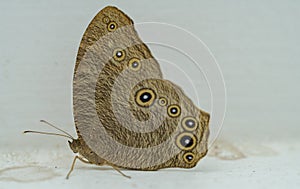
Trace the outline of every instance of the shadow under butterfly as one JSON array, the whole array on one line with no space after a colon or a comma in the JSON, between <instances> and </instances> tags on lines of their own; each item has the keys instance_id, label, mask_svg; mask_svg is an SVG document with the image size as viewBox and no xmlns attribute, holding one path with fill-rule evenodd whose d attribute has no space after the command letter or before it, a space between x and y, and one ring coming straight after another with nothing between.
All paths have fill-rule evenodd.
<instances>
[{"instance_id":1,"label":"shadow under butterfly","mask_svg":"<svg viewBox=\"0 0 300 189\"><path fill-rule=\"evenodd\" d=\"M69 145L73 152L77 154L74 159L67 177L68 179L77 159L85 163L100 165L109 165L126 177L118 168L149 171L172 167L191 168L195 166L200 159L206 155L209 132L209 123L210 115L204 111L196 107L193 103L184 93L181 88L169 81L163 79L159 64L152 55L149 49L142 41L135 30L133 22L128 16L115 7L108 6L101 10L93 19L86 30L81 41L77 56L73 80L73 95L74 117L78 138L74 139L71 135L49 123L44 122L65 134L60 134L32 131L25 131L25 133L36 133L58 135L70 138Z\"/></svg>"}]
</instances>

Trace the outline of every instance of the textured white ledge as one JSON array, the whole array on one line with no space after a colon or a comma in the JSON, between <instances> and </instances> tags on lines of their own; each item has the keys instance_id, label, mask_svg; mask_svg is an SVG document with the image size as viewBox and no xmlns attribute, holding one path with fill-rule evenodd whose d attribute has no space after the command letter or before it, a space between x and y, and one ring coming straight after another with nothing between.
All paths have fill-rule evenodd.
<instances>
[{"instance_id":1,"label":"textured white ledge","mask_svg":"<svg viewBox=\"0 0 300 189\"><path fill-rule=\"evenodd\" d=\"M219 150L218 156L215 154L206 157L193 169L179 169L175 168L149 172L122 170L125 174L130 175L133 179L127 179L109 167L101 167L84 164L78 161L69 181L65 177L70 167L73 155L67 146L59 146L54 148L38 149L32 149L28 148L24 151L18 150L11 152L7 149L1 149L0 164L0 188L97 188L95 187L107 188L183 188L187 186L195 188L247 188L251 189L256 188L283 188L288 187L292 189L300 186L299 152L300 142L295 140L289 140L289 142L257 144L246 143L233 144L229 142L223 142L218 144L224 150ZM233 158L238 156L241 152L245 157L239 159ZM241 150L241 146L249 146ZM222 160L217 158L222 156ZM234 160L223 160L227 159L236 159Z\"/></svg>"}]
</instances>

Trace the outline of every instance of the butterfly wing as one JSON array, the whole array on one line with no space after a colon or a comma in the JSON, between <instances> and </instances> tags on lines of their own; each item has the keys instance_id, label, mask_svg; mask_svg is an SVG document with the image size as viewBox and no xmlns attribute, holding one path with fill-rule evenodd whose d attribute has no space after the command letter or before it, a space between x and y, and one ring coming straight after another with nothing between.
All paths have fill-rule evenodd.
<instances>
[{"instance_id":1,"label":"butterfly wing","mask_svg":"<svg viewBox=\"0 0 300 189\"><path fill-rule=\"evenodd\" d=\"M114 7L106 7L98 13L89 25L82 39L78 53L74 72L73 87L74 118L78 135L94 153L114 165L132 169L152 170L167 167L191 167L207 152L207 141L203 140L208 133L208 114L198 109L186 96L179 87L169 81L163 80L161 71L158 63L153 57L147 46L142 42L134 28L133 22L126 14ZM181 125L182 120L190 115L197 124L197 129L185 131ZM184 149L180 145L183 140L193 140L192 148ZM186 165L185 158L187 152L190 160L193 153L193 163ZM207 116L205 124L202 120ZM178 139L179 135L184 139ZM176 111L176 107L181 109Z\"/></svg>"}]
</instances>

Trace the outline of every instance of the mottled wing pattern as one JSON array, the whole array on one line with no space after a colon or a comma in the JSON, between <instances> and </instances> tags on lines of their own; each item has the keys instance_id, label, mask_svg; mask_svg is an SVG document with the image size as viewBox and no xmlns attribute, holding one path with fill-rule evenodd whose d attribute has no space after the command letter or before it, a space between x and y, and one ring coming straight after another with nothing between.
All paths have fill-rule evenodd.
<instances>
[{"instance_id":1,"label":"mottled wing pattern","mask_svg":"<svg viewBox=\"0 0 300 189\"><path fill-rule=\"evenodd\" d=\"M207 153L207 146L209 114L197 108L178 86L169 81L163 79L159 64L153 57L148 47L142 42L134 28L133 22L126 14L114 7L106 7L98 13L89 25L83 36L78 52L74 74L73 89L74 118L78 135L94 153L114 165L130 169L153 170L168 167L193 167Z\"/></svg>"}]
</instances>

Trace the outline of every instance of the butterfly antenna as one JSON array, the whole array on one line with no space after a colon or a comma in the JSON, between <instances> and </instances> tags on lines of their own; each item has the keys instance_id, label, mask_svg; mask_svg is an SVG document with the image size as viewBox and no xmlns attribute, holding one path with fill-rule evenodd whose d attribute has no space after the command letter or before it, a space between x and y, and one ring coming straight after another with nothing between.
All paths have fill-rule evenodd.
<instances>
[{"instance_id":1,"label":"butterfly antenna","mask_svg":"<svg viewBox=\"0 0 300 189\"><path fill-rule=\"evenodd\" d=\"M41 134L50 135L60 136L69 138L73 140L75 139L70 135L70 134L63 130L44 120L40 120L40 122L47 124L49 126L54 128L63 133L65 134L54 133L48 132L35 131L29 130L23 132L24 134L29 133Z\"/></svg>"},{"instance_id":2,"label":"butterfly antenna","mask_svg":"<svg viewBox=\"0 0 300 189\"><path fill-rule=\"evenodd\" d=\"M36 131L31 130L27 130L23 132L24 134L29 133L42 134L47 135L51 135L60 136L72 139L73 141L74 139L73 138L67 135L55 133L46 132Z\"/></svg>"},{"instance_id":3,"label":"butterfly antenna","mask_svg":"<svg viewBox=\"0 0 300 189\"><path fill-rule=\"evenodd\" d=\"M48 122L44 120L40 120L40 122L47 124L47 125L52 127L60 131L68 136L73 139L74 139L69 133L59 128Z\"/></svg>"}]
</instances>

